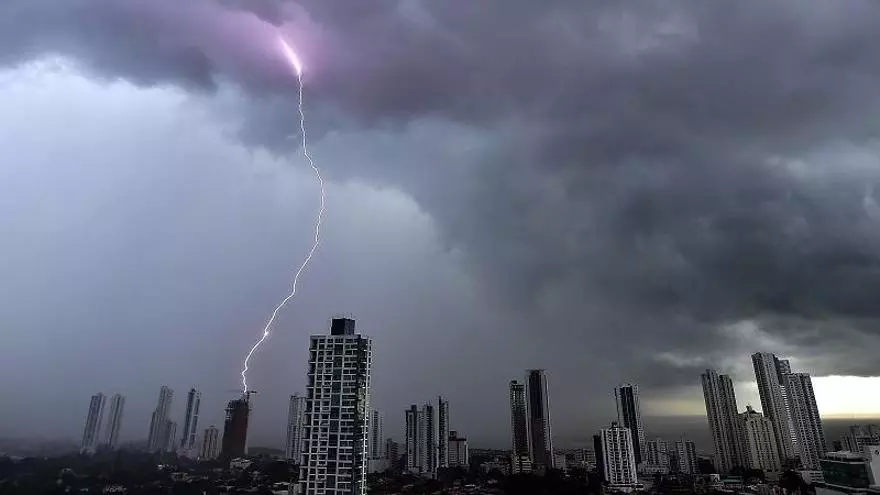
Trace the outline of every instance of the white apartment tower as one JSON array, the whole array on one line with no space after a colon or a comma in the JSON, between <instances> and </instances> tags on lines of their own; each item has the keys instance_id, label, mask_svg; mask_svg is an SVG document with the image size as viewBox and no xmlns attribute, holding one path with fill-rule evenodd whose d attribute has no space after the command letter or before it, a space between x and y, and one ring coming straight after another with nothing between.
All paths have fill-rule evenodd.
<instances>
[{"instance_id":1,"label":"white apartment tower","mask_svg":"<svg viewBox=\"0 0 880 495\"><path fill-rule=\"evenodd\" d=\"M188 392L185 412L185 416L181 438L180 446L181 450L194 457L197 443L197 429L200 405L201 393L194 388Z\"/></svg>"},{"instance_id":2,"label":"white apartment tower","mask_svg":"<svg viewBox=\"0 0 880 495\"><path fill-rule=\"evenodd\" d=\"M157 406L152 414L147 447L150 452L161 451L167 449L167 442L168 438L166 430L170 408L173 397L173 391L167 386L161 386Z\"/></svg>"},{"instance_id":3,"label":"white apartment tower","mask_svg":"<svg viewBox=\"0 0 880 495\"><path fill-rule=\"evenodd\" d=\"M293 460L296 464L300 464L302 460L304 437L304 426L307 397L295 394L290 396L286 437L286 442L285 457L289 460Z\"/></svg>"},{"instance_id":4,"label":"white apartment tower","mask_svg":"<svg viewBox=\"0 0 880 495\"><path fill-rule=\"evenodd\" d=\"M368 453L368 459L385 459L385 439L383 436L383 428L384 418L379 410L373 409L370 415Z\"/></svg>"},{"instance_id":5,"label":"white apartment tower","mask_svg":"<svg viewBox=\"0 0 880 495\"><path fill-rule=\"evenodd\" d=\"M790 373L790 366L787 360L779 360L773 353L754 353L752 357L763 413L772 422L780 457L783 463L788 460L796 458L798 454L797 443L785 383L785 376Z\"/></svg>"},{"instance_id":6,"label":"white apartment tower","mask_svg":"<svg viewBox=\"0 0 880 495\"><path fill-rule=\"evenodd\" d=\"M434 409L431 404L425 404L420 408L413 404L406 411L406 439L407 470L415 474L431 476L436 472L437 462L437 443L435 439L436 429L435 424Z\"/></svg>"},{"instance_id":7,"label":"white apartment tower","mask_svg":"<svg viewBox=\"0 0 880 495\"><path fill-rule=\"evenodd\" d=\"M329 335L313 335L310 340L309 355L303 453L300 471L300 493L307 495L366 495L367 458L370 394L370 376L372 361L372 342L370 338L355 333L355 320L347 318L333 318Z\"/></svg>"},{"instance_id":8,"label":"white apartment tower","mask_svg":"<svg viewBox=\"0 0 880 495\"><path fill-rule=\"evenodd\" d=\"M637 385L629 384L624 384L615 388L614 394L617 409L618 423L624 427L630 429L633 439L633 443L634 453L637 465L643 462L642 450L645 443L645 436L642 422L640 414L639 390Z\"/></svg>"},{"instance_id":9,"label":"white apartment tower","mask_svg":"<svg viewBox=\"0 0 880 495\"><path fill-rule=\"evenodd\" d=\"M716 467L723 473L727 473L735 467L744 465L743 459L736 401L732 379L726 375L719 375L715 370L707 369L701 377L707 415L714 446Z\"/></svg>"},{"instance_id":10,"label":"white apartment tower","mask_svg":"<svg viewBox=\"0 0 880 495\"><path fill-rule=\"evenodd\" d=\"M637 472L631 431L627 428L620 426L616 422L612 422L611 427L600 431L596 438L597 460L600 465L600 474L610 490L614 490L627 492L636 489L638 485Z\"/></svg>"},{"instance_id":11,"label":"white apartment tower","mask_svg":"<svg viewBox=\"0 0 880 495\"><path fill-rule=\"evenodd\" d=\"M94 453L97 449L106 398L105 394L99 393L91 397L90 403L85 424L81 447L81 453Z\"/></svg>"},{"instance_id":12,"label":"white apartment tower","mask_svg":"<svg viewBox=\"0 0 880 495\"><path fill-rule=\"evenodd\" d=\"M739 416L741 425L742 443L747 464L743 467L754 469L760 469L766 472L778 473L782 471L778 448L772 422L760 413L753 410L751 406L747 406L747 410Z\"/></svg>"},{"instance_id":13,"label":"white apartment tower","mask_svg":"<svg viewBox=\"0 0 880 495\"><path fill-rule=\"evenodd\" d=\"M823 426L820 418L810 376L806 373L790 373L784 376L787 395L791 416L797 436L797 444L799 448L801 467L810 470L820 469L819 459L827 452Z\"/></svg>"},{"instance_id":14,"label":"white apartment tower","mask_svg":"<svg viewBox=\"0 0 880 495\"><path fill-rule=\"evenodd\" d=\"M204 431L199 458L203 460L211 460L216 459L219 455L220 450L219 429L212 425Z\"/></svg>"},{"instance_id":15,"label":"white apartment tower","mask_svg":"<svg viewBox=\"0 0 880 495\"><path fill-rule=\"evenodd\" d=\"M110 449L114 449L118 447L119 438L125 401L125 397L117 393L111 397L108 415L106 440L105 441L106 446Z\"/></svg>"}]
</instances>

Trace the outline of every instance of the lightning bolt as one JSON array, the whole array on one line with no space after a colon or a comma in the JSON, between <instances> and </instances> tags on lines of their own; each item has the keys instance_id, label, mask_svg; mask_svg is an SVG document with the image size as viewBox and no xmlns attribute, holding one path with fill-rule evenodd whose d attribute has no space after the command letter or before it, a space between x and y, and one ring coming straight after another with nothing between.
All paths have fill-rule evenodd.
<instances>
[{"instance_id":1,"label":"lightning bolt","mask_svg":"<svg viewBox=\"0 0 880 495\"><path fill-rule=\"evenodd\" d=\"M287 295L274 309L264 327L261 336L246 355L241 373L243 393L247 393L248 389L247 378L247 373L249 369L249 362L254 353L270 335L271 328L279 312L296 294L298 281L300 276L312 258L320 243L320 229L325 208L325 184L319 169L315 164L308 150L303 101L303 67L293 48L282 38L278 38L283 53L293 69L297 77L298 87L298 106L301 140L301 146L303 154L312 169L320 187L320 206L314 228L314 241L307 255L295 273L290 291Z\"/></svg>"}]
</instances>

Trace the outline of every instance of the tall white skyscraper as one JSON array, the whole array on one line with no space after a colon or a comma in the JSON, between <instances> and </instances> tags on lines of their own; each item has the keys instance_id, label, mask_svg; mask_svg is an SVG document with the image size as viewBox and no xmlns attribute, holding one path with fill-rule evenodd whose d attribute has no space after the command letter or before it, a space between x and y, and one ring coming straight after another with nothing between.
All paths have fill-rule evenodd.
<instances>
[{"instance_id":1,"label":"tall white skyscraper","mask_svg":"<svg viewBox=\"0 0 880 495\"><path fill-rule=\"evenodd\" d=\"M161 386L157 406L152 414L147 447L150 452L162 451L166 449L168 439L166 429L171 404L173 397L173 391L167 386Z\"/></svg>"},{"instance_id":2,"label":"tall white skyscraper","mask_svg":"<svg viewBox=\"0 0 880 495\"><path fill-rule=\"evenodd\" d=\"M733 383L728 375L719 375L715 370L707 369L701 378L708 420L715 450L715 466L721 473L727 473L735 467L743 465L744 458L742 452L737 407Z\"/></svg>"},{"instance_id":3,"label":"tall white skyscraper","mask_svg":"<svg viewBox=\"0 0 880 495\"><path fill-rule=\"evenodd\" d=\"M434 407L430 404L425 404L421 407L412 404L406 411L406 436L407 470L415 474L432 475L436 472L437 464L437 457L436 426Z\"/></svg>"},{"instance_id":4,"label":"tall white skyscraper","mask_svg":"<svg viewBox=\"0 0 880 495\"><path fill-rule=\"evenodd\" d=\"M624 384L615 388L614 392L617 410L618 420L619 424L626 428L630 429L633 439L633 445L636 464L641 464L642 460L642 449L645 443L645 436L640 413L639 391L637 385L629 384Z\"/></svg>"},{"instance_id":5,"label":"tall white skyscraper","mask_svg":"<svg viewBox=\"0 0 880 495\"><path fill-rule=\"evenodd\" d=\"M117 393L112 396L110 402L107 425L107 430L105 443L109 449L113 449L117 448L119 440L119 436L122 420L125 401L125 397Z\"/></svg>"},{"instance_id":6,"label":"tall white skyscraper","mask_svg":"<svg viewBox=\"0 0 880 495\"><path fill-rule=\"evenodd\" d=\"M194 457L197 444L197 429L200 405L201 393L194 388L191 388L187 395L187 401L185 411L185 416L181 438L180 445L181 450Z\"/></svg>"},{"instance_id":7,"label":"tall white skyscraper","mask_svg":"<svg viewBox=\"0 0 880 495\"><path fill-rule=\"evenodd\" d=\"M543 369L532 369L526 371L526 388L528 420L528 428L530 451L535 469L540 470L554 467L554 459L553 452L547 375Z\"/></svg>"},{"instance_id":8,"label":"tall white skyscraper","mask_svg":"<svg viewBox=\"0 0 880 495\"><path fill-rule=\"evenodd\" d=\"M448 458L449 414L449 402L438 396L438 431L437 435L438 445L438 468L445 468L449 467Z\"/></svg>"},{"instance_id":9,"label":"tall white skyscraper","mask_svg":"<svg viewBox=\"0 0 880 495\"><path fill-rule=\"evenodd\" d=\"M772 422L779 454L782 462L796 458L798 454L796 438L785 386L785 380L784 376L790 373L790 366L788 361L780 360L772 353L754 353L752 357L763 413Z\"/></svg>"},{"instance_id":10,"label":"tall white skyscraper","mask_svg":"<svg viewBox=\"0 0 880 495\"><path fill-rule=\"evenodd\" d=\"M211 460L216 459L219 455L220 450L219 429L212 425L204 431L199 458L203 460Z\"/></svg>"},{"instance_id":11,"label":"tall white skyscraper","mask_svg":"<svg viewBox=\"0 0 880 495\"><path fill-rule=\"evenodd\" d=\"M379 410L373 409L370 416L368 451L368 457L371 459L385 459L385 439L383 436L383 426L384 418Z\"/></svg>"},{"instance_id":12,"label":"tall white skyscraper","mask_svg":"<svg viewBox=\"0 0 880 495\"><path fill-rule=\"evenodd\" d=\"M778 448L772 422L760 413L753 410L751 406L747 406L746 412L740 414L740 418L743 450L747 461L744 467L777 473L782 471Z\"/></svg>"},{"instance_id":13,"label":"tall white skyscraper","mask_svg":"<svg viewBox=\"0 0 880 495\"><path fill-rule=\"evenodd\" d=\"M85 424L81 447L81 453L94 453L97 449L101 426L103 419L104 407L106 398L104 394L98 393L91 397L90 403Z\"/></svg>"},{"instance_id":14,"label":"tall white skyscraper","mask_svg":"<svg viewBox=\"0 0 880 495\"><path fill-rule=\"evenodd\" d=\"M638 485L637 470L632 439L632 434L629 429L621 426L616 422L612 422L611 427L606 429L602 429L595 439L596 456L602 478L608 485L608 489L627 492L636 489Z\"/></svg>"},{"instance_id":15,"label":"tall white skyscraper","mask_svg":"<svg viewBox=\"0 0 880 495\"><path fill-rule=\"evenodd\" d=\"M812 385L810 375L806 373L791 373L784 375L788 401L792 420L795 427L800 455L801 467L810 470L820 469L819 459L827 452L825 436Z\"/></svg>"},{"instance_id":16,"label":"tall white skyscraper","mask_svg":"<svg viewBox=\"0 0 880 495\"><path fill-rule=\"evenodd\" d=\"M333 318L329 335L313 335L310 342L305 421L305 436L303 460L300 470L300 489L304 495L366 495L368 429L370 404L370 376L372 361L372 340L355 333L355 321L347 318Z\"/></svg>"},{"instance_id":17,"label":"tall white skyscraper","mask_svg":"<svg viewBox=\"0 0 880 495\"><path fill-rule=\"evenodd\" d=\"M285 456L288 460L292 460L299 464L302 462L302 458L304 438L304 427L306 403L307 397L295 394L290 396L287 427L286 448Z\"/></svg>"}]
</instances>

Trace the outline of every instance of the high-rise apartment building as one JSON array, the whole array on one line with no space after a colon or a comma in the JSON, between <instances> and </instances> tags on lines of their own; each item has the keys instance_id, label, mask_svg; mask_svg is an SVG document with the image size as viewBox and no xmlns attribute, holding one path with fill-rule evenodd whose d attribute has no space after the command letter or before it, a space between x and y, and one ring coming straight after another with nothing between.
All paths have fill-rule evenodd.
<instances>
[{"instance_id":1,"label":"high-rise apartment building","mask_svg":"<svg viewBox=\"0 0 880 495\"><path fill-rule=\"evenodd\" d=\"M174 452L176 447L177 433L177 422L170 420L166 420L165 428L163 428L164 437L162 450L168 452Z\"/></svg>"},{"instance_id":2,"label":"high-rise apartment building","mask_svg":"<svg viewBox=\"0 0 880 495\"><path fill-rule=\"evenodd\" d=\"M448 458L448 448L449 424L449 403L442 396L438 398L438 432L437 436L438 444L438 468L445 468L449 467Z\"/></svg>"},{"instance_id":3,"label":"high-rise apartment building","mask_svg":"<svg viewBox=\"0 0 880 495\"><path fill-rule=\"evenodd\" d=\"M414 403L405 412L405 445L406 467L407 471L412 472L419 472L421 469L419 446L419 409Z\"/></svg>"},{"instance_id":4,"label":"high-rise apartment building","mask_svg":"<svg viewBox=\"0 0 880 495\"><path fill-rule=\"evenodd\" d=\"M746 412L739 414L742 438L741 443L747 463L743 467L754 469L760 469L766 472L778 473L782 471L778 448L772 422L760 413L753 410L751 406L747 406Z\"/></svg>"},{"instance_id":5,"label":"high-rise apartment building","mask_svg":"<svg viewBox=\"0 0 880 495\"><path fill-rule=\"evenodd\" d=\"M185 416L179 449L194 457L197 443L197 429L200 405L201 393L194 388L191 388L187 395L187 401L185 411Z\"/></svg>"},{"instance_id":6,"label":"high-rise apartment building","mask_svg":"<svg viewBox=\"0 0 880 495\"><path fill-rule=\"evenodd\" d=\"M216 459L219 455L220 444L219 439L219 431L213 424L205 430L204 430L199 458L203 460L211 460Z\"/></svg>"},{"instance_id":7,"label":"high-rise apartment building","mask_svg":"<svg viewBox=\"0 0 880 495\"><path fill-rule=\"evenodd\" d=\"M173 397L173 390L166 386L161 386L157 406L152 414L147 447L150 452L164 451L167 447L167 438L166 427Z\"/></svg>"},{"instance_id":8,"label":"high-rise apartment building","mask_svg":"<svg viewBox=\"0 0 880 495\"><path fill-rule=\"evenodd\" d=\"M673 456L675 461L674 472L693 475L699 474L698 461L696 451L695 442L681 439L674 442L674 452Z\"/></svg>"},{"instance_id":9,"label":"high-rise apartment building","mask_svg":"<svg viewBox=\"0 0 880 495\"><path fill-rule=\"evenodd\" d=\"M304 441L304 426L307 397L295 394L290 396L286 437L286 443L285 456L287 460L292 460L298 464L302 462L303 447Z\"/></svg>"},{"instance_id":10,"label":"high-rise apartment building","mask_svg":"<svg viewBox=\"0 0 880 495\"><path fill-rule=\"evenodd\" d=\"M529 448L535 469L539 471L554 467L548 384L546 373L543 369L526 370L526 388L528 419Z\"/></svg>"},{"instance_id":11,"label":"high-rise apartment building","mask_svg":"<svg viewBox=\"0 0 880 495\"><path fill-rule=\"evenodd\" d=\"M752 354L752 359L756 377L763 413L772 422L781 461L784 463L797 457L798 453L796 435L790 409L784 377L791 372L789 362L785 360L780 360L772 353L759 353Z\"/></svg>"},{"instance_id":12,"label":"high-rise apartment building","mask_svg":"<svg viewBox=\"0 0 880 495\"><path fill-rule=\"evenodd\" d=\"M619 424L626 428L630 429L633 439L633 447L636 464L641 464L643 459L642 452L641 452L645 442L645 436L640 414L639 393L638 386L631 384L625 384L615 388L614 392L616 404L618 420Z\"/></svg>"},{"instance_id":13,"label":"high-rise apartment building","mask_svg":"<svg viewBox=\"0 0 880 495\"><path fill-rule=\"evenodd\" d=\"M368 459L385 459L385 454L384 450L385 444L385 440L383 434L384 418L379 410L373 409L370 415L368 450Z\"/></svg>"},{"instance_id":14,"label":"high-rise apartment building","mask_svg":"<svg viewBox=\"0 0 880 495\"><path fill-rule=\"evenodd\" d=\"M81 453L93 453L97 450L101 426L103 419L104 407L106 398L104 394L99 393L92 396L90 402L84 429L81 446Z\"/></svg>"},{"instance_id":15,"label":"high-rise apartment building","mask_svg":"<svg viewBox=\"0 0 880 495\"><path fill-rule=\"evenodd\" d=\"M355 332L355 321L347 318L333 318L329 335L313 335L310 340L305 425L305 438L303 460L300 470L300 492L306 495L334 495L349 494L364 495L366 491L367 451L370 402L370 378L372 362L372 340Z\"/></svg>"},{"instance_id":16,"label":"high-rise apartment building","mask_svg":"<svg viewBox=\"0 0 880 495\"><path fill-rule=\"evenodd\" d=\"M386 458L389 462L389 466L395 466L399 459L399 444L391 438L387 438L385 442L385 454Z\"/></svg>"},{"instance_id":17,"label":"high-rise apartment building","mask_svg":"<svg viewBox=\"0 0 880 495\"><path fill-rule=\"evenodd\" d=\"M821 467L819 461L827 450L823 426L819 414L810 375L806 373L790 373L785 375L785 383L791 418L794 424L797 437L797 443L799 450L801 467L808 470L817 470Z\"/></svg>"},{"instance_id":18,"label":"high-rise apartment building","mask_svg":"<svg viewBox=\"0 0 880 495\"><path fill-rule=\"evenodd\" d=\"M600 430L599 435L594 436L598 468L603 480L611 491L629 492L638 488L637 469L634 453L633 438L629 429L621 426L613 421L610 428Z\"/></svg>"},{"instance_id":19,"label":"high-rise apartment building","mask_svg":"<svg viewBox=\"0 0 880 495\"><path fill-rule=\"evenodd\" d=\"M221 450L219 458L222 462L227 463L236 458L246 457L247 451L247 445L249 421L249 417L251 408L250 401L250 392L245 392L240 398L229 401L226 408L223 435L221 443Z\"/></svg>"},{"instance_id":20,"label":"high-rise apartment building","mask_svg":"<svg viewBox=\"0 0 880 495\"><path fill-rule=\"evenodd\" d=\"M447 442L448 450L448 467L455 468L468 469L469 465L469 454L467 438L459 437L457 431L451 430L448 434Z\"/></svg>"},{"instance_id":21,"label":"high-rise apartment building","mask_svg":"<svg viewBox=\"0 0 880 495\"><path fill-rule=\"evenodd\" d=\"M525 388L525 384L514 380L510 382L509 389L511 417L512 455L517 458L525 457L530 458L528 421L528 414Z\"/></svg>"},{"instance_id":22,"label":"high-rise apartment building","mask_svg":"<svg viewBox=\"0 0 880 495\"><path fill-rule=\"evenodd\" d=\"M716 468L723 473L729 473L733 468L744 465L741 444L737 407L733 383L728 375L719 375L715 370L707 369L701 377L707 415L714 446Z\"/></svg>"},{"instance_id":23,"label":"high-rise apartment building","mask_svg":"<svg viewBox=\"0 0 880 495\"><path fill-rule=\"evenodd\" d=\"M647 472L665 474L670 472L670 457L672 454L669 449L668 442L659 438L652 440L646 440L643 459Z\"/></svg>"},{"instance_id":24,"label":"high-rise apartment building","mask_svg":"<svg viewBox=\"0 0 880 495\"><path fill-rule=\"evenodd\" d=\"M434 408L431 404L425 404L420 408L412 404L406 412L406 438L407 470L415 474L428 475L435 475L437 464L437 455L436 428Z\"/></svg>"},{"instance_id":25,"label":"high-rise apartment building","mask_svg":"<svg viewBox=\"0 0 880 495\"><path fill-rule=\"evenodd\" d=\"M125 397L117 393L112 396L110 402L108 415L106 439L104 443L110 449L116 449L118 445L125 401Z\"/></svg>"}]
</instances>

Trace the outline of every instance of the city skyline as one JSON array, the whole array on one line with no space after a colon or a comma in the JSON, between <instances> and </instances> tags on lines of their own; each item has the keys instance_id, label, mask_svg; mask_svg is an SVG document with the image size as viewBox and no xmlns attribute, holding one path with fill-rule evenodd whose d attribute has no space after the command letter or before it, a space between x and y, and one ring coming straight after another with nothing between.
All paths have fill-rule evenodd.
<instances>
[{"instance_id":1,"label":"city skyline","mask_svg":"<svg viewBox=\"0 0 880 495\"><path fill-rule=\"evenodd\" d=\"M495 448L504 447L510 448L510 431L507 435L507 440L502 439L491 440L481 446L491 447ZM176 427L185 423L185 409L180 411L180 415L173 411L169 415L169 421L173 421ZM849 419L853 424L860 423L867 423L880 422L880 418L869 417L860 417L856 416ZM110 427L110 415L109 411L102 427L100 443L102 446L106 441L106 436L108 432L105 427ZM142 440L148 440L148 436L141 436L136 434L122 437L123 442L128 442ZM678 418L698 418L701 416L650 416L651 420L662 422L664 417L673 419ZM262 440L258 444L275 447L285 449L285 442L279 444L276 436L275 442ZM575 441L563 439L563 446L567 448L575 446L584 445L584 440L575 440ZM711 442L705 441L700 443L701 452L710 452L712 447ZM391 437L400 440L404 440L404 434L396 435L393 432L398 430L403 431L403 422L400 427L390 430L392 434ZM222 404L226 405L228 401L224 398L229 396L227 393L219 393L214 399L222 400ZM201 436L202 432L200 430L196 439L196 454L199 451L202 439ZM222 412L218 414L217 411L222 411L222 408L214 408L213 413L208 411L208 415L222 418ZM693 434L695 429L699 431L699 427L692 425L687 428ZM111 404L111 400L106 400L107 404L104 409L110 411ZM124 405L125 398L119 394L113 394L115 395L108 399L112 399L119 395ZM597 423L603 419L597 418L590 418ZM825 441L830 449L831 439ZM582 437L584 430L575 435ZM741 386L741 383L734 382L734 386ZM169 390L173 396L173 391L169 386ZM751 403L746 406L742 406L752 408ZM509 402L507 405L508 410L507 414L509 415ZM520 381L522 387L524 392L524 384ZM136 430L141 430L141 427L135 427ZM178 438L178 442L182 442L182 438ZM439 416L434 420L439 422ZM828 416L822 415L823 418L829 418ZM652 431L649 424L648 431ZM844 418L835 418L843 421ZM709 436L704 439L709 441ZM835 419L832 415L829 419ZM697 438L703 435L697 434ZM200 391L198 396L202 397ZM839 438L834 438L834 440L839 440ZM629 383L624 386L630 386ZM755 404L760 408L759 404ZM616 414L612 410L612 414ZM636 389L639 386L635 385ZM172 399L172 406L174 402ZM439 438L437 440L439 444Z\"/></svg>"},{"instance_id":2,"label":"city skyline","mask_svg":"<svg viewBox=\"0 0 880 495\"><path fill-rule=\"evenodd\" d=\"M256 390L253 440L273 442L284 428L287 396L303 389L303 340L341 309L359 317L383 354L373 390L376 406L389 413L388 429L401 426L400 410L429 391L449 399L472 444L506 443L506 390L495 388L528 368L544 368L552 378L554 438L582 440L583 429L602 426L614 406L601 398L617 383L639 383L642 416L701 415L704 404L694 377L710 366L734 379L740 404L760 408L745 355L758 350L786 357L795 370L809 373L822 416L879 416L880 398L859 391L880 388L878 309L872 297L880 283L880 175L875 138L880 88L864 82L878 79L880 20L873 2L782 2L771 10L756 2L648 4L565 2L551 9L538 2L421 2L399 9L396 2L367 3L357 11L333 2L265 0L258 2L195 0L186 7L148 0L66 2L61 11L50 0L3 0L0 15L14 20L0 35L0 95L7 104L0 116L0 231L4 232L0 313L9 336L0 373L17 378L0 393L18 398L6 407L0 436L81 437L85 400L97 390L127 395L120 439L142 440L161 383L178 391L170 413L182 433L186 391L196 383L203 394L201 424L222 424L222 408L239 382L243 349L254 343L280 295L289 289L292 267L311 245L318 191L297 139L298 82L276 41L284 35L302 60L311 152L326 173L328 203L321 245L301 282L295 304L279 314L271 336L251 361L249 381Z\"/></svg>"}]
</instances>

